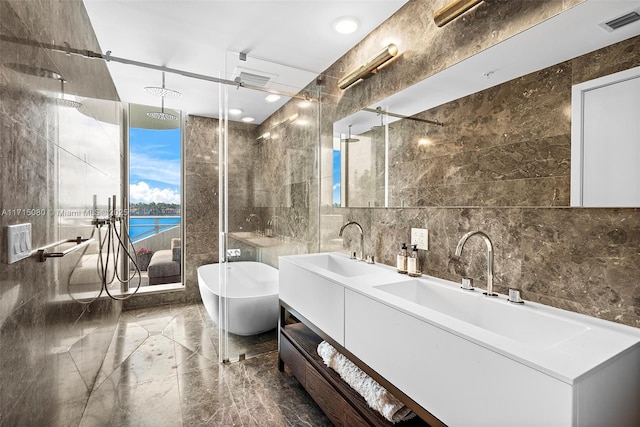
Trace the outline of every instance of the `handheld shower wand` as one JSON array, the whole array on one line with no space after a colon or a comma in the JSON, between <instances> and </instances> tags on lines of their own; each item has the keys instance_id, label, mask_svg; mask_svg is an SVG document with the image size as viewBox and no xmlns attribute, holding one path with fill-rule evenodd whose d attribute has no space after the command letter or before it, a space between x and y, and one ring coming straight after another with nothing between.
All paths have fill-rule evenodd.
<instances>
[{"instance_id":1,"label":"handheld shower wand","mask_svg":"<svg viewBox=\"0 0 640 427\"><path fill-rule=\"evenodd\" d=\"M101 288L99 293L95 298L88 300L80 300L75 298L69 293L74 300L83 304L88 304L96 300L105 293L113 300L125 300L130 298L139 290L141 283L141 273L134 255L130 250L133 246L126 224L126 216L123 209L123 215L117 215L116 204L116 195L109 197L106 204L108 208L106 217L102 218L98 217L97 202L97 195L93 195L93 208L92 223L94 227L91 237L97 232L99 249L97 263L98 276L101 282ZM137 276L137 286L133 292L125 296L115 296L109 288L116 280L121 284L123 293L129 292L129 285ZM124 272L119 271L121 259L128 259L133 263L134 271L126 277ZM86 247L71 271L69 279L79 264L86 251ZM102 234L102 226L108 227L103 238ZM118 231L120 223L122 224L122 231ZM123 206L126 201L123 197Z\"/></svg>"}]
</instances>

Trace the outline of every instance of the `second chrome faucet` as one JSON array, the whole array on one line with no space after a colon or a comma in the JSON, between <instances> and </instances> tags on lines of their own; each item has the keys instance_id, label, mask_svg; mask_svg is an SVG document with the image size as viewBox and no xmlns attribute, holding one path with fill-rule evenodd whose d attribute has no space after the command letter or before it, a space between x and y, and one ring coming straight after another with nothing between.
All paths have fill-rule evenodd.
<instances>
[{"instance_id":1,"label":"second chrome faucet","mask_svg":"<svg viewBox=\"0 0 640 427\"><path fill-rule=\"evenodd\" d=\"M471 236L478 235L484 240L487 248L487 290L484 295L491 296L497 296L497 294L493 292L493 245L488 235L481 231L471 231L462 236L455 250L455 256L461 256L463 248L466 242ZM471 290L472 288L468 281L465 287L465 279L463 279L463 288Z\"/></svg>"},{"instance_id":2,"label":"second chrome faucet","mask_svg":"<svg viewBox=\"0 0 640 427\"><path fill-rule=\"evenodd\" d=\"M359 259L364 261L365 259L364 244L364 231L361 225L354 221L349 221L343 225L340 229L339 233L339 237L342 237L345 229L346 228L351 225L355 225L358 229L360 233L360 257Z\"/></svg>"}]
</instances>

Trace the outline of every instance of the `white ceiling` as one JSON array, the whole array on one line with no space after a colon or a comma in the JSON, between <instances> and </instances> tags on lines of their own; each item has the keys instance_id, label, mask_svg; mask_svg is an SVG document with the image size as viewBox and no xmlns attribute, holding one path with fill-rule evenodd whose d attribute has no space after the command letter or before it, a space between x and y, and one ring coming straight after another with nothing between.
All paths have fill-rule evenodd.
<instances>
[{"instance_id":1,"label":"white ceiling","mask_svg":"<svg viewBox=\"0 0 640 427\"><path fill-rule=\"evenodd\" d=\"M403 5L408 0L279 0L230 1L212 0L83 0L103 53L110 52L114 56L233 81L239 68L271 75L272 79L267 88L296 94ZM165 107L200 116L217 117L219 109L218 84L166 73L166 87L182 92L183 98L165 100ZM144 91L144 86L160 86L162 77L159 71L108 61L108 67L122 101L147 105L160 105L160 99ZM289 99L285 97L274 103L264 101L266 93L230 87L228 106L242 108L244 116L255 117L255 123L261 123ZM333 22L344 16L355 17L359 23L358 31L349 35L339 34L333 30ZM247 53L247 61L239 61L239 52Z\"/></svg>"}]
</instances>

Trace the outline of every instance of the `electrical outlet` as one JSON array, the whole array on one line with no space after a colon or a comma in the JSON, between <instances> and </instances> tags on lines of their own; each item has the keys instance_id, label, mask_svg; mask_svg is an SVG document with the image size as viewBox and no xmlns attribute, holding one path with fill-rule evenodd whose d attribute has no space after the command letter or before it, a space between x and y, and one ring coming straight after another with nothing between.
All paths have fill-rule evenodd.
<instances>
[{"instance_id":1,"label":"electrical outlet","mask_svg":"<svg viewBox=\"0 0 640 427\"><path fill-rule=\"evenodd\" d=\"M428 250L428 229L411 228L411 245L417 245L418 250Z\"/></svg>"}]
</instances>

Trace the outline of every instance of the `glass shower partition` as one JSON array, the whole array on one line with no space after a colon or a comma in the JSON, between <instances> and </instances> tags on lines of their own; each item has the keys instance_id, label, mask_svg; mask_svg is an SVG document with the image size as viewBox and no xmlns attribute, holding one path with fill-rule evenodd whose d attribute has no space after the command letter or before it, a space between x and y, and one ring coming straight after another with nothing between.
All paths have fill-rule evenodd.
<instances>
[{"instance_id":1,"label":"glass shower partition","mask_svg":"<svg viewBox=\"0 0 640 427\"><path fill-rule=\"evenodd\" d=\"M238 78L251 87L220 86L219 166L219 251L221 291L219 316L220 358L221 362L232 362L277 349L278 295L278 257L282 255L315 252L319 246L318 233L319 208L318 204L319 174L318 170L320 105L317 101L317 90L307 84L315 81L315 74L295 70L294 74L289 67L250 58L244 63L240 63L229 54L227 80ZM301 75L284 83L279 83L280 76ZM279 97L265 99L277 91ZM254 88L264 83L261 89Z\"/></svg>"}]
</instances>

